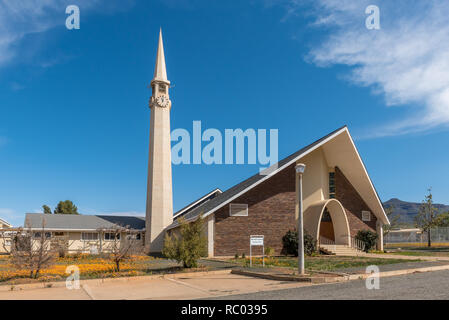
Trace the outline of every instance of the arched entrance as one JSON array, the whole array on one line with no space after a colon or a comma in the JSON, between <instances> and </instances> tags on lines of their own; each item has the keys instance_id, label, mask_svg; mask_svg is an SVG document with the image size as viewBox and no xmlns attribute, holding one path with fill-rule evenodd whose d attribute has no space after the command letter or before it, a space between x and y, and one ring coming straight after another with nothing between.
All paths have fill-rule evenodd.
<instances>
[{"instance_id":1,"label":"arched entrance","mask_svg":"<svg viewBox=\"0 0 449 320\"><path fill-rule=\"evenodd\" d=\"M332 218L328 209L326 208L325 208L320 222L319 233L319 237L327 239L332 242L335 242L335 235Z\"/></svg>"},{"instance_id":2,"label":"arched entrance","mask_svg":"<svg viewBox=\"0 0 449 320\"><path fill-rule=\"evenodd\" d=\"M335 199L328 199L316 203L308 207L304 213L304 228L315 240L319 240L320 236L332 241L336 244L350 246L350 232L349 225L345 210L340 202Z\"/></svg>"}]
</instances>

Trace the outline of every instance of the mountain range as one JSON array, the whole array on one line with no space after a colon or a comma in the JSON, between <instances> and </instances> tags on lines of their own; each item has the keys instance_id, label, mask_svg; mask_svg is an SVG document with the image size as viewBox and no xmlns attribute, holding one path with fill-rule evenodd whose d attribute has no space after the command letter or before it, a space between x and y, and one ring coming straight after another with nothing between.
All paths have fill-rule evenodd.
<instances>
[{"instance_id":1,"label":"mountain range","mask_svg":"<svg viewBox=\"0 0 449 320\"><path fill-rule=\"evenodd\" d=\"M407 225L411 226L414 225L414 220L416 215L418 214L421 203L408 202L395 198L393 198L383 203L385 209L393 205L393 215L399 215L399 223L402 225ZM449 211L449 205L439 204L434 204L434 207L441 213Z\"/></svg>"}]
</instances>

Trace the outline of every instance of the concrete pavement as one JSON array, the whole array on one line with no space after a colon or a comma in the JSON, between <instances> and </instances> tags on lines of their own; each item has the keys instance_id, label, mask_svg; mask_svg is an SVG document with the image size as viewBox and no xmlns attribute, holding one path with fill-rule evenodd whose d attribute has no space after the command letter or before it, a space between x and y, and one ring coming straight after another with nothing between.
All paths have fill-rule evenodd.
<instances>
[{"instance_id":1,"label":"concrete pavement","mask_svg":"<svg viewBox=\"0 0 449 320\"><path fill-rule=\"evenodd\" d=\"M366 296L376 298L382 297L389 299L393 297L380 291L365 293L364 281L356 280L345 283L342 287L329 287L329 284L319 285L306 282L290 282L278 280L270 280L250 277L243 275L230 274L230 269L213 271L206 273L187 273L152 276L109 279L96 279L81 281L81 288L77 290L70 290L66 288L64 282L53 283L51 287L43 288L46 284L42 283L22 286L27 290L20 290L21 286L0 286L0 300L18 300L22 299L43 300L116 299L208 299L212 298L237 299L303 299L307 297L319 299L330 299L343 298L354 299L360 296L352 296L364 292L360 297ZM396 276L401 273L432 271L432 272L421 273L426 280L422 284L438 283L436 287L444 285L445 290L449 284L449 280L439 275L449 276L449 271L435 271L449 268L445 262L435 261L411 262L381 266L381 275L408 279L414 283L416 274L404 276ZM363 270L351 270L349 279L358 279ZM396 289L404 288L413 292L413 288L409 285L399 285ZM381 283L395 283L395 280L388 280L388 278L381 278ZM332 288L343 289L347 292L342 295L338 292L334 292ZM401 296L406 297L409 292L398 292ZM444 292L440 292L441 296L449 298ZM421 278L417 278L418 287ZM311 290L311 286L320 288ZM313 293L309 296L307 292ZM411 299L414 295L409 295Z\"/></svg>"},{"instance_id":2,"label":"concrete pavement","mask_svg":"<svg viewBox=\"0 0 449 320\"><path fill-rule=\"evenodd\" d=\"M227 273L199 276L187 275L183 277L171 278L157 278L122 281L109 281L105 282L95 281L90 281L82 282L81 288L77 290L69 290L64 287L58 287L13 291L0 291L0 300L9 300L30 299L34 300L89 299L103 299L105 300L114 299L200 299L237 294L259 292L269 290L274 290L303 287L311 285L306 283L298 283L277 281L260 279Z\"/></svg>"},{"instance_id":3,"label":"concrete pavement","mask_svg":"<svg viewBox=\"0 0 449 320\"><path fill-rule=\"evenodd\" d=\"M219 274L196 277L189 276L177 278L157 279L133 281L112 281L103 283L97 282L83 287L78 290L69 290L64 287L37 289L17 291L6 291L0 292L0 299L13 299L60 300L71 299L75 300L100 299L235 299L239 300L254 299L297 299L301 300L318 299L449 299L449 270L419 273L390 277L380 278L380 290L367 290L364 280L357 280L340 283L312 285L307 283L287 282L259 279L230 274Z\"/></svg>"}]
</instances>

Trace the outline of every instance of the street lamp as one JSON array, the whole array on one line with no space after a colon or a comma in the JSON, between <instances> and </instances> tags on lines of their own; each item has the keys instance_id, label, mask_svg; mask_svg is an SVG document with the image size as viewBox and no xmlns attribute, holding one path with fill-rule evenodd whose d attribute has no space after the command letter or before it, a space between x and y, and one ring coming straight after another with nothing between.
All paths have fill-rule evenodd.
<instances>
[{"instance_id":1,"label":"street lamp","mask_svg":"<svg viewBox=\"0 0 449 320\"><path fill-rule=\"evenodd\" d=\"M295 168L298 175L298 199L299 203L298 222L298 272L301 276L305 274L304 259L304 247L303 224L303 209L302 186L302 176L305 170L306 165L301 163L302 164L297 164Z\"/></svg>"}]
</instances>

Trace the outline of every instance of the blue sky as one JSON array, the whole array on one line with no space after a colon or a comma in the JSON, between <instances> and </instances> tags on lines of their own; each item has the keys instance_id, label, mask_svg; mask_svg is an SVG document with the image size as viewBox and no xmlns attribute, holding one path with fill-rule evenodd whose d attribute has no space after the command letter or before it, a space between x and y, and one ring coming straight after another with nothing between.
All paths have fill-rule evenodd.
<instances>
[{"instance_id":1,"label":"blue sky","mask_svg":"<svg viewBox=\"0 0 449 320\"><path fill-rule=\"evenodd\" d=\"M0 0L0 216L17 225L23 224L24 212L38 212L44 203L54 207L59 200L72 199L83 214L144 214L145 207L149 130L148 86L153 73L159 27L163 28L168 76L174 86L170 92L172 103L171 127L191 130L193 120L201 120L204 128L245 128L279 129L279 156L284 157L344 124L348 125L382 200L394 197L410 201L421 201L428 187L432 185L435 201L449 204L449 172L447 168L449 132L449 23L446 18L449 13L449 5L443 1L394 1L331 1L285 0L219 1L171 0L167 1ZM258 171L259 165L182 165L173 167L174 208L178 209L203 194L217 187L226 189ZM381 11L381 30L366 30L365 25L365 7L370 4L377 4ZM77 4L81 11L81 29L68 31L65 26L67 4Z\"/></svg>"}]
</instances>

